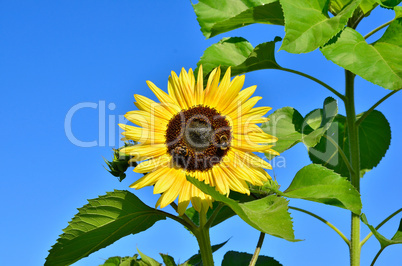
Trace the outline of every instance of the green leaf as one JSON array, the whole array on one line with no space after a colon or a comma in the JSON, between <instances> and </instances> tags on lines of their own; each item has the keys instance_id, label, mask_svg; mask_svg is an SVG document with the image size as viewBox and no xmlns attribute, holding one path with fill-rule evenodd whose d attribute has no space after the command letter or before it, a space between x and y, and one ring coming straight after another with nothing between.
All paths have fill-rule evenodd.
<instances>
[{"instance_id":1,"label":"green leaf","mask_svg":"<svg viewBox=\"0 0 402 266\"><path fill-rule=\"evenodd\" d=\"M360 160L362 170L361 175L362 176L376 166L377 166L386 153L390 144L391 138L391 131L390 126L386 118L381 112L374 110L367 116L359 126ZM338 151L338 146L349 159L349 140L346 127L346 118L341 115L337 115L333 123L325 134L326 138L322 138L320 142L315 146L309 149L309 155L312 162L321 164L345 177L349 177L349 172L347 167ZM330 138L338 145L336 146L328 138ZM357 116L359 119L363 114L363 113Z\"/></svg>"},{"instance_id":2,"label":"green leaf","mask_svg":"<svg viewBox=\"0 0 402 266\"><path fill-rule=\"evenodd\" d=\"M278 25L284 25L283 13L278 0L260 0L256 1L248 0L225 0L221 1L209 0L199 0L199 3L193 5L202 33L207 38L238 28L255 23L271 24Z\"/></svg>"},{"instance_id":3,"label":"green leaf","mask_svg":"<svg viewBox=\"0 0 402 266\"><path fill-rule=\"evenodd\" d=\"M303 199L326 204L347 209L359 215L362 207L362 205L359 192L354 187L347 179L342 177L338 174L320 165L314 164L310 164L299 170L288 188L282 193L278 193L286 197Z\"/></svg>"},{"instance_id":4,"label":"green leaf","mask_svg":"<svg viewBox=\"0 0 402 266\"><path fill-rule=\"evenodd\" d=\"M201 266L202 264L202 260L201 256L200 251L198 253L194 255L184 263L179 265L180 266ZM213 253L214 252L218 250L226 244L229 240L228 240L224 242L223 243L214 245L211 248Z\"/></svg>"},{"instance_id":5,"label":"green leaf","mask_svg":"<svg viewBox=\"0 0 402 266\"><path fill-rule=\"evenodd\" d=\"M385 8L391 9L395 7L396 6L401 3L401 0L375 0L378 4Z\"/></svg>"},{"instance_id":6,"label":"green leaf","mask_svg":"<svg viewBox=\"0 0 402 266\"><path fill-rule=\"evenodd\" d=\"M367 225L373 234L377 239L380 243L381 247L381 250L390 245L397 244L402 244L402 220L401 218L400 223L397 231L394 236L390 239L388 239L379 233L373 226L369 224L365 214L362 214L361 217L362 222Z\"/></svg>"},{"instance_id":7,"label":"green leaf","mask_svg":"<svg viewBox=\"0 0 402 266\"><path fill-rule=\"evenodd\" d=\"M296 1L292 0L280 0L283 10L285 18L285 30L286 34L281 47L280 50L285 50L291 53L305 53L310 52L325 44L334 36L343 29L349 19L359 4L361 0L352 1L346 6L335 16L331 18L328 15L328 0L300 0Z\"/></svg>"},{"instance_id":8,"label":"green leaf","mask_svg":"<svg viewBox=\"0 0 402 266\"><path fill-rule=\"evenodd\" d=\"M137 254L132 257L121 257L117 256L107 259L105 263L98 266L148 266L150 265L137 258L138 256Z\"/></svg>"},{"instance_id":9,"label":"green leaf","mask_svg":"<svg viewBox=\"0 0 402 266\"><path fill-rule=\"evenodd\" d=\"M303 139L303 143L310 147L315 146L320 140L332 123L334 119L338 112L338 108L337 103L335 99L331 97L328 97L324 100L323 109L317 109L309 113L305 118L302 127Z\"/></svg>"},{"instance_id":10,"label":"green leaf","mask_svg":"<svg viewBox=\"0 0 402 266\"><path fill-rule=\"evenodd\" d=\"M266 133L276 136L278 139L273 149L280 153L284 152L285 150L289 149L301 141L302 137L302 132L301 128L304 120L301 114L295 109L291 107L285 107L277 110L269 116L268 115L269 121L261 125L261 129ZM276 156L268 154L264 154L270 159Z\"/></svg>"},{"instance_id":11,"label":"green leaf","mask_svg":"<svg viewBox=\"0 0 402 266\"><path fill-rule=\"evenodd\" d=\"M198 68L202 63L204 74L204 78L216 67L221 66L222 70L226 69L230 66L232 67L231 74L233 76L257 70L266 69L279 69L281 68L276 61L274 56L275 50L275 43L281 40L281 37L276 37L274 41L262 43L253 49L253 47L246 39L238 37L233 37L229 38L224 38L216 44L214 44L207 48L197 64L197 68L195 71L196 73Z\"/></svg>"},{"instance_id":12,"label":"green leaf","mask_svg":"<svg viewBox=\"0 0 402 266\"><path fill-rule=\"evenodd\" d=\"M360 33L350 28L346 28L340 35L336 42L322 47L321 51L327 59L373 83L392 90L398 89L402 87L402 60L400 60L402 53L402 22L402 17L391 23L381 38L373 44L368 44Z\"/></svg>"},{"instance_id":13,"label":"green leaf","mask_svg":"<svg viewBox=\"0 0 402 266\"><path fill-rule=\"evenodd\" d=\"M232 251L228 251L224 256L221 266L241 266L248 265L253 255L248 253ZM283 266L279 262L274 259L274 258L266 256L262 256L260 255L257 260L256 264L254 265L259 266Z\"/></svg>"},{"instance_id":14,"label":"green leaf","mask_svg":"<svg viewBox=\"0 0 402 266\"><path fill-rule=\"evenodd\" d=\"M212 227L230 218L235 215L235 214L231 208L225 205L224 205L216 216L214 220L211 225L211 227ZM245 202L249 201L254 200L254 198L245 194L240 193L233 191L232 191L229 196L230 198L240 202ZM193 207L186 209L186 215L197 225L199 225L199 214ZM207 213L207 219L209 219L216 209L221 203L215 201L214 203L213 201L213 208L210 208Z\"/></svg>"},{"instance_id":15,"label":"green leaf","mask_svg":"<svg viewBox=\"0 0 402 266\"><path fill-rule=\"evenodd\" d=\"M94 252L111 244L117 240L130 234L136 234L149 228L156 222L166 218L162 213L146 205L132 193L125 191L116 190L94 199L88 200L88 204L82 207L69 224L50 251L45 264L54 266L61 265L69 265L85 257Z\"/></svg>"},{"instance_id":16,"label":"green leaf","mask_svg":"<svg viewBox=\"0 0 402 266\"><path fill-rule=\"evenodd\" d=\"M367 16L369 12L370 12L378 5L376 1L378 0L362 0L359 5L357 9L354 13L353 17L356 18L360 16L362 14ZM329 5L329 9L332 13L337 14L346 6L352 1L350 0L331 0Z\"/></svg>"},{"instance_id":17,"label":"green leaf","mask_svg":"<svg viewBox=\"0 0 402 266\"><path fill-rule=\"evenodd\" d=\"M137 248L137 250L140 256L141 256L141 260L147 264L147 265L152 266L160 266L161 264L152 258L144 254Z\"/></svg>"},{"instance_id":18,"label":"green leaf","mask_svg":"<svg viewBox=\"0 0 402 266\"><path fill-rule=\"evenodd\" d=\"M288 211L288 202L283 198L273 195L257 200L244 203L240 203L221 194L212 187L192 177L187 176L187 180L193 184L205 193L211 195L216 200L226 204L242 219L247 223L256 229L262 232L291 241L299 241L294 239L294 232L292 227L292 223L290 215Z\"/></svg>"},{"instance_id":19,"label":"green leaf","mask_svg":"<svg viewBox=\"0 0 402 266\"><path fill-rule=\"evenodd\" d=\"M160 253L161 256L165 265L166 266L177 266L177 265L174 260L174 258L166 254L164 254Z\"/></svg>"},{"instance_id":20,"label":"green leaf","mask_svg":"<svg viewBox=\"0 0 402 266\"><path fill-rule=\"evenodd\" d=\"M267 133L275 136L279 139L275 144L274 149L280 153L292 147L298 143L302 142L309 147L314 146L318 143L325 132L330 126L336 115L338 110L336 100L331 97L325 99L323 106L323 109L317 109L311 112L304 118L302 116L296 109L289 107L285 107L277 110L269 116L270 120L267 122L261 125L262 130ZM272 159L275 155L266 154L267 158Z\"/></svg>"}]
</instances>

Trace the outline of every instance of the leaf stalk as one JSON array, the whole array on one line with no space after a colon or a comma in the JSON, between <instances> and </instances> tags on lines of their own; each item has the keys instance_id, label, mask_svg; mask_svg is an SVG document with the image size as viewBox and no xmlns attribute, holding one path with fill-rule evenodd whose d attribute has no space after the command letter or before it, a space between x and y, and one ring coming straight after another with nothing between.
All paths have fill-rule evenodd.
<instances>
[{"instance_id":1,"label":"leaf stalk","mask_svg":"<svg viewBox=\"0 0 402 266\"><path fill-rule=\"evenodd\" d=\"M256 262L257 262L259 255L263 242L264 241L265 233L261 232L259 238L257 245L257 246L250 262L249 266L255 266Z\"/></svg>"},{"instance_id":2,"label":"leaf stalk","mask_svg":"<svg viewBox=\"0 0 402 266\"><path fill-rule=\"evenodd\" d=\"M307 78L321 85L333 93L342 100L344 101L345 100L345 96L340 93L333 88L327 84L318 79L311 76L302 72L295 70L281 67L281 68L278 69L281 70L296 74Z\"/></svg>"},{"instance_id":3,"label":"leaf stalk","mask_svg":"<svg viewBox=\"0 0 402 266\"><path fill-rule=\"evenodd\" d=\"M334 225L323 218L313 213L303 209L295 207L289 206L289 209L291 209L299 211L307 214L319 220L324 223L336 232L345 242L348 246L350 246L350 242L348 238L335 226Z\"/></svg>"}]
</instances>

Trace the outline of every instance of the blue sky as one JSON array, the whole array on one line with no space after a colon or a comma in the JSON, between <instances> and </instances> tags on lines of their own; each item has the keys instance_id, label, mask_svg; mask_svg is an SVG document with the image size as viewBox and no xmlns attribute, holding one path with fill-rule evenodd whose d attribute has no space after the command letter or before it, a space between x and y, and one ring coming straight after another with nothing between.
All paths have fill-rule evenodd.
<instances>
[{"instance_id":1,"label":"blue sky","mask_svg":"<svg viewBox=\"0 0 402 266\"><path fill-rule=\"evenodd\" d=\"M190 1L163 1L2 1L0 11L0 87L3 100L0 109L0 129L2 173L0 191L2 208L0 252L4 261L13 261L12 265L42 265L50 248L79 208L86 204L86 200L116 189L129 189L149 205L154 206L158 197L152 194L152 187L134 191L128 187L140 175L129 171L126 180L120 182L103 169L103 157L111 158L113 148L119 145L119 130L116 124L124 113L135 109L133 94L140 94L155 99L144 81L150 80L164 90L171 70L179 72L181 68L194 68L206 48L224 37L243 36L255 46L285 34L282 26L253 25L205 40L200 31ZM387 117L392 129L391 146L381 164L362 178L363 210L371 223L376 225L401 206L400 190L402 183L399 165L402 142L400 116L402 94L397 94L377 108ZM261 253L275 258L285 265L348 265L349 254L343 240L322 223L304 214L292 211L296 237L306 241L292 243L270 236L266 237ZM127 256L135 254L137 247L146 254L160 260L158 253L167 253L182 262L198 251L195 238L177 223L168 220L157 223L146 232L126 237L78 262L74 265L98 265L111 256ZM260 104L275 109L291 105L304 115L316 108L320 108L325 97L333 95L322 87L302 77L274 70L265 70L247 74L245 86L258 85L255 95L264 96ZM302 71L321 79L342 92L344 83L343 70L325 59L318 51L296 56L280 50L275 56L282 66ZM215 253L215 261L218 266L226 251L233 250L252 253L258 240L259 233L237 218L233 218L211 230L213 245L231 239L222 249ZM295 173L302 167L310 163L304 146L300 144L283 154L287 167L277 167L274 174L283 188L287 187ZM291 205L311 210L332 222L348 235L350 215L346 210L298 200L291 200ZM388 91L361 79L356 78L357 113L367 109ZM358 30L364 34L394 17L391 11L377 8L368 20L362 22ZM396 265L400 258L401 246L391 246L384 251L375 265ZM380 247L373 237L363 248L361 265L368 265ZM391 238L399 224L400 214L379 231ZM74 107L78 110L71 118L71 136L65 126ZM77 140L89 143L86 147L77 146ZM376 34L369 39L374 42L382 34ZM362 237L369 231L362 226ZM340 104L340 112L344 114L344 108Z\"/></svg>"}]
</instances>

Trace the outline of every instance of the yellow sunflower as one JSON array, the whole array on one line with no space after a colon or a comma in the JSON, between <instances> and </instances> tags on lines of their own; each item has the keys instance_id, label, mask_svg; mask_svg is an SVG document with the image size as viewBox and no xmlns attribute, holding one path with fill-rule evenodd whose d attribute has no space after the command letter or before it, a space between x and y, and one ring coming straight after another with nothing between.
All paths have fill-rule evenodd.
<instances>
[{"instance_id":1,"label":"yellow sunflower","mask_svg":"<svg viewBox=\"0 0 402 266\"><path fill-rule=\"evenodd\" d=\"M205 211L212 206L213 199L185 179L187 174L214 187L222 194L229 195L230 190L246 194L250 193L248 184L261 185L271 178L263 168L272 169L271 165L252 152L278 153L270 148L277 138L263 132L256 124L266 122L267 118L263 116L272 108L268 107L252 108L262 97L251 97L257 86L253 86L242 90L245 76L236 76L232 81L230 67L226 72L222 80L220 81L221 72L219 67L212 71L204 90L202 65L199 69L197 83L191 68L187 73L183 68L179 77L173 71L168 81L168 94L149 81L146 82L161 103L155 102L148 98L140 95L134 95L135 103L139 110L129 112L124 116L138 127L120 124L125 140L133 140L139 144L121 149L122 153L132 156L134 161L143 161L135 167L134 172L147 174L129 186L136 189L154 185L154 194L162 193L156 205L162 208L168 205L178 197L178 213L182 216L190 202L197 211Z\"/></svg>"}]
</instances>

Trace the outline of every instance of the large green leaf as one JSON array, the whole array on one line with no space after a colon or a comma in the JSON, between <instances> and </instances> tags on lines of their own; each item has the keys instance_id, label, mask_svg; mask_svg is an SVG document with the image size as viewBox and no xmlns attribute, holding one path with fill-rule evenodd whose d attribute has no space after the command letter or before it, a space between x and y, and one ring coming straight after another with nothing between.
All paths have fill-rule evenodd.
<instances>
[{"instance_id":1,"label":"large green leaf","mask_svg":"<svg viewBox=\"0 0 402 266\"><path fill-rule=\"evenodd\" d=\"M361 0L352 1L346 6L335 16L331 18L328 15L328 0L300 0L296 1L292 0L280 0L283 10L285 18L285 30L286 34L281 47L280 50L285 50L291 53L305 53L310 52L325 44L334 36L343 29L349 19L359 4Z\"/></svg>"},{"instance_id":2,"label":"large green leaf","mask_svg":"<svg viewBox=\"0 0 402 266\"><path fill-rule=\"evenodd\" d=\"M113 192L109 192L105 195L88 201L88 204L82 207L69 224L50 251L45 264L54 266L61 265L69 265L90 254L113 243L117 240L130 234L136 234L149 228L156 222L166 218L162 213L146 205L133 194L127 191L122 191L116 190Z\"/></svg>"},{"instance_id":3,"label":"large green leaf","mask_svg":"<svg viewBox=\"0 0 402 266\"><path fill-rule=\"evenodd\" d=\"M379 242L380 242L381 248L382 249L390 245L397 244L402 244L402 220L401 218L400 223L396 233L395 234L391 239L388 239L379 233L373 226L369 224L365 214L362 214L361 217L362 222L367 225Z\"/></svg>"},{"instance_id":4,"label":"large green leaf","mask_svg":"<svg viewBox=\"0 0 402 266\"><path fill-rule=\"evenodd\" d=\"M231 74L233 76L256 70L265 69L280 69L280 67L276 61L274 56L275 50L275 43L281 40L278 36L274 41L262 43L253 49L252 45L248 41L243 38L237 37L232 37L230 38L224 38L216 44L214 44L207 48L197 64L197 69L202 63L204 74L205 76L216 67L220 66L224 70L230 66L232 67Z\"/></svg>"},{"instance_id":5,"label":"large green leaf","mask_svg":"<svg viewBox=\"0 0 402 266\"><path fill-rule=\"evenodd\" d=\"M385 155L390 144L391 136L391 131L390 126L386 118L381 112L374 110L363 121L359 126L360 160L361 168L362 170L361 175L369 171L373 168L378 165L381 160ZM346 118L341 115L337 115L333 123L325 134L326 138L322 138L320 142L314 147L309 149L309 155L312 162L321 164L345 177L349 177L349 172L346 165L338 151L338 146L349 159L349 139L347 135L346 122ZM359 114L356 118L360 118L363 114Z\"/></svg>"},{"instance_id":6,"label":"large green leaf","mask_svg":"<svg viewBox=\"0 0 402 266\"><path fill-rule=\"evenodd\" d=\"M283 13L278 0L259 0L255 1L251 0L224 0L220 1L210 0L199 0L199 2L193 6L195 12L203 34L207 39L221 33L255 23L259 23L279 25L283 25L284 23Z\"/></svg>"},{"instance_id":7,"label":"large green leaf","mask_svg":"<svg viewBox=\"0 0 402 266\"><path fill-rule=\"evenodd\" d=\"M338 174L320 165L315 164L311 164L304 167L300 170L297 173L289 187L283 192L277 191L277 193L286 197L303 199L326 204L347 209L359 215L360 213L362 205L359 193L347 179L342 177Z\"/></svg>"},{"instance_id":8,"label":"large green leaf","mask_svg":"<svg viewBox=\"0 0 402 266\"><path fill-rule=\"evenodd\" d=\"M270 120L267 122L261 125L262 130L267 133L275 136L279 139L275 144L274 149L280 153L292 147L298 143L302 142L309 147L315 146L318 143L325 132L330 126L338 111L336 100L331 97L325 99L323 106L323 109L318 109L311 111L304 119L302 116L296 109L289 107L285 107L277 110L269 116ZM265 155L271 159L276 156L268 154Z\"/></svg>"},{"instance_id":9,"label":"large green leaf","mask_svg":"<svg viewBox=\"0 0 402 266\"><path fill-rule=\"evenodd\" d=\"M291 218L288 209L288 203L284 198L273 195L257 200L244 203L240 203L221 194L212 187L192 177L187 176L187 180L199 188L203 192L212 196L216 200L226 204L242 219L247 223L256 229L262 232L291 241L295 241Z\"/></svg>"},{"instance_id":10,"label":"large green leaf","mask_svg":"<svg viewBox=\"0 0 402 266\"><path fill-rule=\"evenodd\" d=\"M251 260L253 255L248 253L232 251L228 251L224 256L221 266L242 266L247 265L249 264ZM271 257L260 255L262 256L259 256L255 265L258 266L283 266L278 261Z\"/></svg>"},{"instance_id":11,"label":"large green leaf","mask_svg":"<svg viewBox=\"0 0 402 266\"><path fill-rule=\"evenodd\" d=\"M392 90L402 88L402 58L402 17L393 21L389 26L382 37L373 44L368 44L360 33L350 28L346 28L340 35L338 39L334 43L324 46L321 50L325 57L340 66L373 83Z\"/></svg>"}]
</instances>

